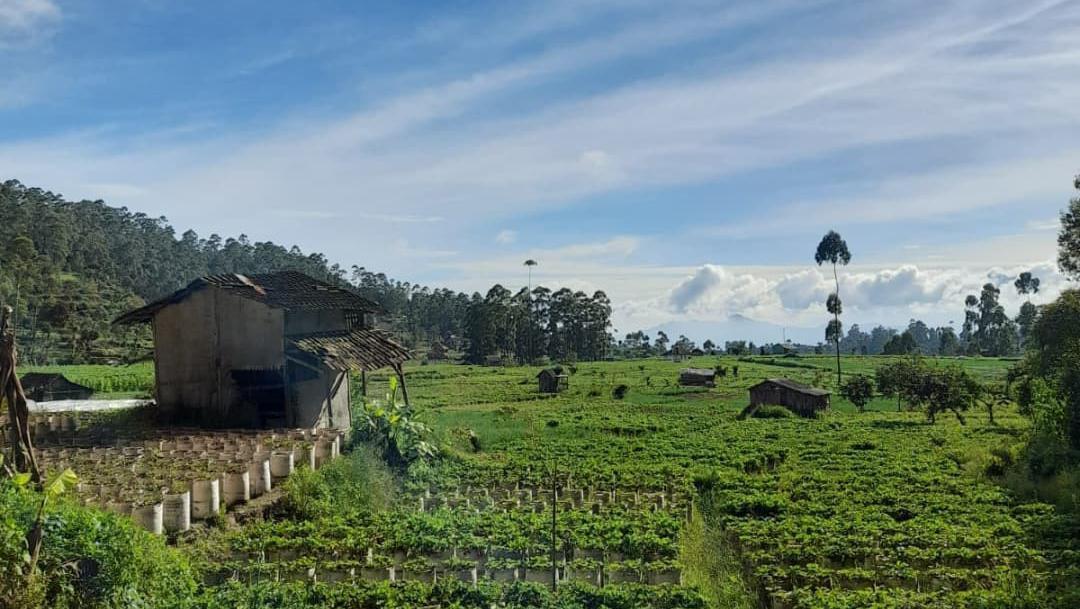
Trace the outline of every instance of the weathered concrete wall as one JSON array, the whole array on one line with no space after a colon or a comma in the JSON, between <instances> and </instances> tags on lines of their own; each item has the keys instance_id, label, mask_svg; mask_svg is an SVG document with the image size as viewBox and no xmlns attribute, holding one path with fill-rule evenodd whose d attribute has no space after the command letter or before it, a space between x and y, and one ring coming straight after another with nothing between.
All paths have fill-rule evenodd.
<instances>
[{"instance_id":1,"label":"weathered concrete wall","mask_svg":"<svg viewBox=\"0 0 1080 609\"><path fill-rule=\"evenodd\" d=\"M284 312L250 300L209 288L196 292L183 301L164 308L154 317L155 365L158 404L164 414L172 418L199 421L208 425L255 425L254 408L240 409L239 395L230 373L233 369L257 369L280 368L284 365Z\"/></svg>"},{"instance_id":2,"label":"weathered concrete wall","mask_svg":"<svg viewBox=\"0 0 1080 609\"><path fill-rule=\"evenodd\" d=\"M294 335L328 331L347 330L347 326L345 312L338 310L317 310L315 311L291 311L286 314L285 333L290 336Z\"/></svg>"},{"instance_id":3,"label":"weathered concrete wall","mask_svg":"<svg viewBox=\"0 0 1080 609\"><path fill-rule=\"evenodd\" d=\"M218 329L217 333L220 376L218 381L219 401L214 419L228 424L244 426L255 426L259 424L257 409L254 404L242 404L240 394L231 374L232 370L283 369L285 363L284 352L284 335L285 313L255 301L214 289L215 293Z\"/></svg>"},{"instance_id":4,"label":"weathered concrete wall","mask_svg":"<svg viewBox=\"0 0 1080 609\"><path fill-rule=\"evenodd\" d=\"M342 429L349 429L351 422L349 406L349 380L347 372L340 372L323 367L322 373L318 378L307 381L293 383L291 387L290 408L293 418L290 422L291 427L332 427Z\"/></svg>"},{"instance_id":5,"label":"weathered concrete wall","mask_svg":"<svg viewBox=\"0 0 1080 609\"><path fill-rule=\"evenodd\" d=\"M214 308L214 295L212 290L200 290L181 302L163 309L153 318L155 352L156 400L163 414L171 418L195 418L202 410L212 408L216 400L217 381L216 362L217 326Z\"/></svg>"}]
</instances>

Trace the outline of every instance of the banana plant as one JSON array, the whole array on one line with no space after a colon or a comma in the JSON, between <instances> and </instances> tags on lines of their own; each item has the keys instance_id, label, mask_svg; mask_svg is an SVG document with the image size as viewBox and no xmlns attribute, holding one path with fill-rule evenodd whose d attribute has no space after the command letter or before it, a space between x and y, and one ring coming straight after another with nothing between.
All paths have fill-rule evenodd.
<instances>
[{"instance_id":1,"label":"banana plant","mask_svg":"<svg viewBox=\"0 0 1080 609\"><path fill-rule=\"evenodd\" d=\"M33 525L27 535L27 544L30 551L30 559L29 572L32 577L36 569L40 554L43 538L43 524L45 512L49 504L76 487L78 479L74 471L69 468L57 474L50 480L44 484L41 490L41 498ZM27 488L31 481L31 473L16 473L12 478L14 485L19 488Z\"/></svg>"},{"instance_id":2,"label":"banana plant","mask_svg":"<svg viewBox=\"0 0 1080 609\"><path fill-rule=\"evenodd\" d=\"M374 443L383 453L389 462L396 465L407 465L417 460L435 457L438 453L437 447L426 439L430 436L431 430L425 425L415 420L411 406L398 402L399 380L391 376L384 404L377 401L365 402L363 409L361 436Z\"/></svg>"}]
</instances>

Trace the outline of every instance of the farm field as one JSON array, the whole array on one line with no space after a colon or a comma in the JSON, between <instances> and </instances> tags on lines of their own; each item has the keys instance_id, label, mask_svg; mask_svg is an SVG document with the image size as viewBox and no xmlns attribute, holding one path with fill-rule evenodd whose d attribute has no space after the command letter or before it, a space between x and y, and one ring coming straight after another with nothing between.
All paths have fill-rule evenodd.
<instances>
[{"instance_id":1,"label":"farm field","mask_svg":"<svg viewBox=\"0 0 1080 609\"><path fill-rule=\"evenodd\" d=\"M19 370L22 374L35 372L50 373L62 373L68 380L92 389L96 398L103 397L114 398L145 397L152 394L154 386L153 362L141 362L136 364L111 366L90 364L84 365L28 366Z\"/></svg>"},{"instance_id":2,"label":"farm field","mask_svg":"<svg viewBox=\"0 0 1080 609\"><path fill-rule=\"evenodd\" d=\"M316 475L348 489L354 475L381 481L351 488L356 500L327 510L289 509L275 520L201 538L184 546L204 568L208 606L232 606L260 600L303 606L775 607L1072 607L1077 600L1080 526L1043 504L1019 504L983 474L995 462L989 448L1019 441L1027 422L1014 412L999 413L993 427L982 412L969 412L967 427L946 416L931 426L920 412L896 412L896 402L884 399L863 415L837 399L833 412L819 420L735 418L747 401L746 388L762 378L782 376L828 385L828 357L778 359L699 358L688 365L729 367L728 376L708 392L675 387L679 364L661 360L577 364L566 393L548 398L536 394L535 369L416 365L408 369L411 399L446 451L442 460L392 479L361 450ZM987 380L1004 373L1009 363L999 360L958 360ZM867 371L882 358L848 358L850 368ZM552 498L558 505L554 553L551 546ZM381 395L385 378L372 376L370 395ZM547 591L554 575L562 582L555 595ZM612 397L618 386L627 385L623 399Z\"/></svg>"}]
</instances>

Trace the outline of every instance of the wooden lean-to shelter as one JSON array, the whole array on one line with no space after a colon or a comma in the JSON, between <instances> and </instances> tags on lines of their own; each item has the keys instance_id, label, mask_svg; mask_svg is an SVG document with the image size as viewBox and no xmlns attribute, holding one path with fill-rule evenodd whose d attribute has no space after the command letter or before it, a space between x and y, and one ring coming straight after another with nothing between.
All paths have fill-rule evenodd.
<instances>
[{"instance_id":1,"label":"wooden lean-to shelter","mask_svg":"<svg viewBox=\"0 0 1080 609\"><path fill-rule=\"evenodd\" d=\"M410 357L407 350L373 325L378 305L345 288L334 286L293 271L244 276L236 274L203 277L174 293L121 316L114 324L152 323L155 348L156 403L164 419L216 427L326 427L347 429L351 426L349 372L393 368L405 385L400 365Z\"/></svg>"},{"instance_id":2,"label":"wooden lean-to shelter","mask_svg":"<svg viewBox=\"0 0 1080 609\"><path fill-rule=\"evenodd\" d=\"M547 368L540 371L537 376L538 380L538 385L540 393L551 394L560 393L564 391L568 388L569 378L566 374L558 370L551 368Z\"/></svg>"},{"instance_id":3,"label":"wooden lean-to shelter","mask_svg":"<svg viewBox=\"0 0 1080 609\"><path fill-rule=\"evenodd\" d=\"M831 396L830 392L787 379L767 379L755 385L750 388L750 409L755 409L763 405L777 405L785 407L801 417L814 418L818 412L829 409Z\"/></svg>"}]
</instances>

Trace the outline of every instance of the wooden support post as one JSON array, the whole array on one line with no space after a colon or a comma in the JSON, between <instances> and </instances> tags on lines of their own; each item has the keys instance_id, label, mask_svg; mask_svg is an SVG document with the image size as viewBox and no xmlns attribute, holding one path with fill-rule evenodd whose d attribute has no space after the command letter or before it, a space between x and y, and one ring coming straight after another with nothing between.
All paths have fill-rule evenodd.
<instances>
[{"instance_id":1,"label":"wooden support post","mask_svg":"<svg viewBox=\"0 0 1080 609\"><path fill-rule=\"evenodd\" d=\"M362 397L367 398L367 383L366 370L362 369L361 370Z\"/></svg>"},{"instance_id":2,"label":"wooden support post","mask_svg":"<svg viewBox=\"0 0 1080 609\"><path fill-rule=\"evenodd\" d=\"M7 403L11 427L11 441L14 466L17 470L30 473L32 481L40 483L40 472L34 455L29 426L29 413L26 397L16 372L17 354L15 333L9 322L13 315L11 307L5 307L0 315L0 394Z\"/></svg>"},{"instance_id":3,"label":"wooden support post","mask_svg":"<svg viewBox=\"0 0 1080 609\"><path fill-rule=\"evenodd\" d=\"M399 364L395 364L394 369L398 377L402 392L402 396L406 406L411 406L410 402L404 374L402 366Z\"/></svg>"}]
</instances>

